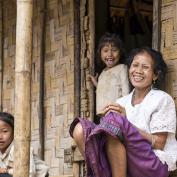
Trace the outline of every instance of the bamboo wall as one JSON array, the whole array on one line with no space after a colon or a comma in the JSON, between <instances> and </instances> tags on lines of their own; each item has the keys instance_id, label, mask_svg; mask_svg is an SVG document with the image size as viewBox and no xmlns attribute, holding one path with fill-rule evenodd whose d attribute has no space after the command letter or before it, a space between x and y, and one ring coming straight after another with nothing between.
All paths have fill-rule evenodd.
<instances>
[{"instance_id":1,"label":"bamboo wall","mask_svg":"<svg viewBox=\"0 0 177 177\"><path fill-rule=\"evenodd\" d=\"M168 72L166 82L166 86L165 84L166 89L173 97L177 108L177 0L162 0L161 15L161 50L166 61L168 65ZM177 170L175 170L175 171L171 173L170 177L177 177Z\"/></svg>"},{"instance_id":2,"label":"bamboo wall","mask_svg":"<svg viewBox=\"0 0 177 177\"><path fill-rule=\"evenodd\" d=\"M168 71L168 76L166 85L167 89L167 90L173 97L175 101L175 102L177 106L177 0L162 0L162 4L161 21L161 50L167 63L169 68Z\"/></svg>"},{"instance_id":3,"label":"bamboo wall","mask_svg":"<svg viewBox=\"0 0 177 177\"><path fill-rule=\"evenodd\" d=\"M73 111L74 89L74 51L73 44L74 46L73 25L73 2L69 0L51 0L47 2L46 34L45 51L45 75L44 79L45 83L44 93L45 95L44 99L45 113L45 159L50 167L50 175L70 175L72 168L71 164L64 163L64 149L71 147L71 141L69 137L68 129L68 125L73 119ZM39 79L39 49L38 51L39 43L39 37L40 25L39 21L40 15L40 3L36 0L34 5L35 9L34 16L33 44L32 85L33 89L32 90L32 138L34 146L38 146L38 110Z\"/></svg>"},{"instance_id":4,"label":"bamboo wall","mask_svg":"<svg viewBox=\"0 0 177 177\"><path fill-rule=\"evenodd\" d=\"M45 51L44 72L45 72L44 79L44 108L45 112L44 115L45 123L44 140L45 138L44 147L45 153L44 157L50 169L49 173L51 177L60 176L71 176L72 172L72 167L71 163L64 163L64 150L71 147L71 139L68 131L69 125L73 119L74 89L74 50L73 9L73 1L67 0L47 0L46 19ZM16 9L16 2L11 0L7 0L3 2L3 31L0 32L0 37L2 36L3 47L1 51L3 51L2 64L2 72L0 71L3 75L2 86L2 98L0 101L2 104L2 110L7 111L13 114L14 112L14 97L15 55ZM31 105L32 111L31 116L32 122L31 126L32 140L32 146L34 147L35 153L40 154L39 133L39 93L41 88L39 84L40 54L40 43L41 23L40 19L41 7L40 0L34 0L33 25L33 42L32 63L31 98L32 96Z\"/></svg>"},{"instance_id":5,"label":"bamboo wall","mask_svg":"<svg viewBox=\"0 0 177 177\"><path fill-rule=\"evenodd\" d=\"M9 1L7 0L8 1L4 1L3 6L1 2L2 18L0 19L4 19L2 21L2 43L1 50L2 56L1 60L2 68L2 82L1 80L2 88L2 93L1 106L3 109L3 111L14 112L14 83L15 71L14 73L15 65L15 59L14 61L15 55L15 45L16 21L16 4L13 2L9 3Z\"/></svg>"},{"instance_id":6,"label":"bamboo wall","mask_svg":"<svg viewBox=\"0 0 177 177\"><path fill-rule=\"evenodd\" d=\"M68 133L69 125L73 119L74 113L74 27L74 22L73 1L67 0L47 0L46 18L45 53L44 68L45 72L44 79L44 108L45 112L44 116L45 122L44 140L45 160L49 166L50 170L50 177L72 176L72 163L64 163L64 150L71 147L72 141ZM2 38L2 43L0 42L1 51L0 60L0 78L2 74L0 84L2 99L0 95L0 106L3 111L14 113L14 103L15 49L16 15L16 5L14 0L7 0L5 1L0 1L1 10L3 15L0 14L2 24L0 24L0 41ZM81 21L81 40L82 50L80 51L81 58L80 62L81 66L81 109L80 111L81 115L92 119L93 109L93 105L92 91L85 76L90 73L94 72L93 62L94 54L94 37L93 32L94 27L93 0L82 0L80 12ZM169 68L168 76L166 85L168 91L173 97L177 105L177 101L177 28L177 0L162 0L161 27L161 49L168 64ZM32 88L31 92L32 98L31 103L32 111L31 115L32 121L32 143L36 153L40 153L39 134L39 93L41 88L39 83L40 65L40 43L41 23L40 19L41 7L40 0L34 0L33 40L32 73L32 77L31 84Z\"/></svg>"}]
</instances>

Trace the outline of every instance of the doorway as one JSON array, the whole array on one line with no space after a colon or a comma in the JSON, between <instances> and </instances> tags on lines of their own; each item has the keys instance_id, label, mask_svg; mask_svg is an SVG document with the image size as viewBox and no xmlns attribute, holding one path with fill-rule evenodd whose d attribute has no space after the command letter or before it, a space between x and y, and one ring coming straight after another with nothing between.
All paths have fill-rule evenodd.
<instances>
[{"instance_id":1,"label":"doorway","mask_svg":"<svg viewBox=\"0 0 177 177\"><path fill-rule=\"evenodd\" d=\"M106 32L110 32L117 33L123 41L127 54L131 49L136 48L142 46L152 46L152 40L153 18L153 0L96 0L95 3L95 45L97 49L98 42L101 36ZM96 57L95 60L95 71L100 74L104 66L101 61L97 61Z\"/></svg>"}]
</instances>

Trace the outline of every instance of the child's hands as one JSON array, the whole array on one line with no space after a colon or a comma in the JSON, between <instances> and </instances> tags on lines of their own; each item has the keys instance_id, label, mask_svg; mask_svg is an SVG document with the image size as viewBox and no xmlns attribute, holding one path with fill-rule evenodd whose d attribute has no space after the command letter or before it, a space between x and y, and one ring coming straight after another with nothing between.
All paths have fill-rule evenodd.
<instances>
[{"instance_id":1,"label":"child's hands","mask_svg":"<svg viewBox=\"0 0 177 177\"><path fill-rule=\"evenodd\" d=\"M0 174L3 173L7 173L7 169L5 168L1 168L0 166Z\"/></svg>"},{"instance_id":2,"label":"child's hands","mask_svg":"<svg viewBox=\"0 0 177 177\"><path fill-rule=\"evenodd\" d=\"M96 88L97 86L98 81L97 83L98 78L98 74L97 72L95 76L93 76L89 74L88 76L88 80L90 80Z\"/></svg>"},{"instance_id":3,"label":"child's hands","mask_svg":"<svg viewBox=\"0 0 177 177\"><path fill-rule=\"evenodd\" d=\"M115 103L111 103L106 106L104 108L101 114L104 116L105 116L111 112L115 112L120 114L121 115L125 117L126 115L126 113L125 108L120 105L121 104Z\"/></svg>"}]
</instances>

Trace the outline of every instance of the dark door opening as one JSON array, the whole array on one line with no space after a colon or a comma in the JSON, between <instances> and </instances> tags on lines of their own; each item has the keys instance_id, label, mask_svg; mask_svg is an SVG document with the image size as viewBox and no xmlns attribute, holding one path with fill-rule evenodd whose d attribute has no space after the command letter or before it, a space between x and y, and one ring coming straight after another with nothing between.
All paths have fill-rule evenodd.
<instances>
[{"instance_id":1,"label":"dark door opening","mask_svg":"<svg viewBox=\"0 0 177 177\"><path fill-rule=\"evenodd\" d=\"M95 3L95 40L96 38L95 46L97 47L98 42L101 36L106 32L110 32L117 33L121 38L123 42L127 52L128 53L131 49L142 46L152 46L152 42L153 8L153 0L96 0ZM96 72L100 73L104 67L102 63L95 58L95 64Z\"/></svg>"}]
</instances>

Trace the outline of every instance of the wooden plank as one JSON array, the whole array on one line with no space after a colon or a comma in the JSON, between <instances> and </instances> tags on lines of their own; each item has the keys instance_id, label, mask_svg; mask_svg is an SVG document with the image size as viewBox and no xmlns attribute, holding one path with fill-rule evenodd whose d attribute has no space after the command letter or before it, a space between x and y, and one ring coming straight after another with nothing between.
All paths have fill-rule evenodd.
<instances>
[{"instance_id":1,"label":"wooden plank","mask_svg":"<svg viewBox=\"0 0 177 177\"><path fill-rule=\"evenodd\" d=\"M160 12L161 7L160 9L161 4L161 0L156 0L154 1L153 2L153 26L152 41L152 48L158 50L160 49L160 33L161 35L160 30L160 18L161 10Z\"/></svg>"}]
</instances>

